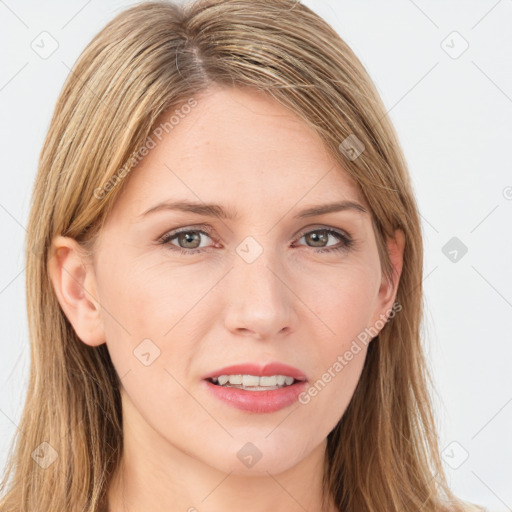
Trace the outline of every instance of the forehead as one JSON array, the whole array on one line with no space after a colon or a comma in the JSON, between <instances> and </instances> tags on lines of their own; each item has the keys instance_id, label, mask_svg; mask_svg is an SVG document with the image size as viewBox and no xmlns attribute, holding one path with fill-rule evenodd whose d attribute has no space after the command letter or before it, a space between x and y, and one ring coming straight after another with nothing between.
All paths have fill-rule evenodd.
<instances>
[{"instance_id":1,"label":"forehead","mask_svg":"<svg viewBox=\"0 0 512 512\"><path fill-rule=\"evenodd\" d=\"M216 86L194 97L196 103L193 108L181 109L179 105L159 118L155 127L167 126L167 130L155 131L150 135L156 144L132 172L115 209L128 209L135 216L160 201L185 200L223 204L243 217L245 210L275 211L281 214L290 208L339 200L353 200L365 205L362 193L355 182L332 156L314 130L301 119L266 93L248 88L243 89ZM169 121L172 114L174 123L170 129Z\"/></svg>"}]
</instances>

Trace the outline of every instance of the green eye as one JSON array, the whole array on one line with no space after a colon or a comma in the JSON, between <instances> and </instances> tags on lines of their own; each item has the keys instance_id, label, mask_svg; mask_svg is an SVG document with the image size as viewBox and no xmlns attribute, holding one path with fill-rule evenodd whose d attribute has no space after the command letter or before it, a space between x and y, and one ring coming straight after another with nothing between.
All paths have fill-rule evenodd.
<instances>
[{"instance_id":1,"label":"green eye","mask_svg":"<svg viewBox=\"0 0 512 512\"><path fill-rule=\"evenodd\" d=\"M353 242L351 238L344 234L335 230L322 228L308 231L303 235L301 237L315 244L320 243L316 247L321 247L315 252L333 252L347 250L350 248ZM322 244L328 242L329 235L339 239L342 244L334 247L324 246ZM315 245L311 246L315 247Z\"/></svg>"},{"instance_id":2,"label":"green eye","mask_svg":"<svg viewBox=\"0 0 512 512\"><path fill-rule=\"evenodd\" d=\"M325 228L319 228L305 232L300 236L299 240L303 238L313 244L308 246L313 248L317 247L315 252L319 253L345 251L349 250L353 244L352 238L346 234L336 230ZM211 238L210 234L207 231L198 229L189 229L185 228L178 231L173 231L166 234L160 239L160 243L167 246L172 250L178 251L181 254L188 255L192 255L204 252L207 247L201 247L201 235ZM334 237L338 239L341 244L333 247L322 245L328 243L329 237ZM174 244L175 239L179 245Z\"/></svg>"}]
</instances>

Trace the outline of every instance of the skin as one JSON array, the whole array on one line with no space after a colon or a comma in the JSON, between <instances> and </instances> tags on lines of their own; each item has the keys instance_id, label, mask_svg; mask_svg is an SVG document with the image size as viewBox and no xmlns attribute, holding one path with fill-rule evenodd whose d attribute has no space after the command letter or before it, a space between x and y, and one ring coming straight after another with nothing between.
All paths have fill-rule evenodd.
<instances>
[{"instance_id":1,"label":"skin","mask_svg":"<svg viewBox=\"0 0 512 512\"><path fill-rule=\"evenodd\" d=\"M289 511L320 510L322 470L326 438L345 412L361 373L367 349L365 345L321 391L305 405L297 403L276 412L262 414L240 411L210 396L201 378L205 373L235 363L278 361L300 368L312 384L342 355L361 332L391 311L399 280L389 282L382 274L370 214L348 209L300 220L292 217L307 207L343 200L355 201L370 211L358 187L328 154L319 138L307 125L274 100L258 91L215 87L196 98L199 104L172 129L127 177L128 181L103 229L91 261L82 256L74 239L55 236L49 271L58 300L81 340L92 347L106 343L122 383L124 442L123 462L108 492L110 511ZM221 204L240 213L235 221L167 209L138 217L159 202L172 199ZM318 253L318 249L344 245L342 240L331 234L322 243L318 238L327 227L350 235L354 244L342 252ZM387 246L397 276L401 274L404 239L400 230ZM250 264L236 253L236 248L250 235L264 251ZM256 445L263 456L253 467L246 467L236 455L248 441ZM150 357L160 354L147 367L133 354L143 339L151 339ZM183 226L189 228L189 240L176 238L165 245L157 243L163 235ZM203 248L203 253L186 255L171 250Z\"/></svg>"}]
</instances>

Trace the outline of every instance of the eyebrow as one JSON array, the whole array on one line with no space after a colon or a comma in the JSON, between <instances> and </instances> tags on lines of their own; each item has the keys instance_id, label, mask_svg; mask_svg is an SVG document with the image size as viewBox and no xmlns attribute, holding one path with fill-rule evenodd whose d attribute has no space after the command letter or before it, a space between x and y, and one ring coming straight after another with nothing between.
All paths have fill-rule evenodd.
<instances>
[{"instance_id":1,"label":"eyebrow","mask_svg":"<svg viewBox=\"0 0 512 512\"><path fill-rule=\"evenodd\" d=\"M236 210L229 208L225 208L221 205L210 203L201 203L186 201L163 201L145 211L138 216L138 218L145 217L150 214L161 210L181 211L205 216L216 217L223 219L233 220L237 218L238 214ZM352 201L345 200L342 201L308 207L294 216L295 219L306 218L336 212L348 210L354 210L363 213L367 213L367 210L359 203Z\"/></svg>"}]
</instances>

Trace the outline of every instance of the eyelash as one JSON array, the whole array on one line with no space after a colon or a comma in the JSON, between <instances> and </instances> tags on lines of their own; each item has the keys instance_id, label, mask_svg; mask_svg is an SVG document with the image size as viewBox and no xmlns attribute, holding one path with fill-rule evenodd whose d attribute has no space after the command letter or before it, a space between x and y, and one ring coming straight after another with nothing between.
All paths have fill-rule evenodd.
<instances>
[{"instance_id":1,"label":"eyelash","mask_svg":"<svg viewBox=\"0 0 512 512\"><path fill-rule=\"evenodd\" d=\"M205 252L207 248L185 249L170 243L171 241L177 238L181 233L186 233L195 232L204 234L213 239L207 230L186 228L167 233L159 239L159 244L169 246L170 249L184 255L192 255ZM315 252L320 253L334 253L348 251L354 245L354 240L346 234L342 232L328 228L316 228L301 233L298 239L299 239L310 233L319 232L323 232L329 235L332 235L340 239L343 244L336 247L316 249Z\"/></svg>"}]
</instances>

